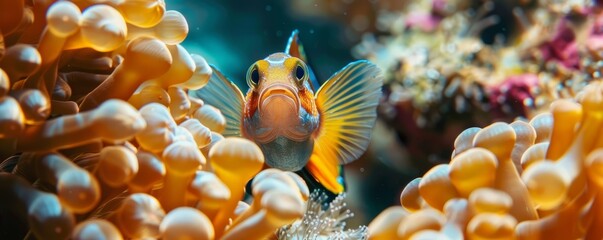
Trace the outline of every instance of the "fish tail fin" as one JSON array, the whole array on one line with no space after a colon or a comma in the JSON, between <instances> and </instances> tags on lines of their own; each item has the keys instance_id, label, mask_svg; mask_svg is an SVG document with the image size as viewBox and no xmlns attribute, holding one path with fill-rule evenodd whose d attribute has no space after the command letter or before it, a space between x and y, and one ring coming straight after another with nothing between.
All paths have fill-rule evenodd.
<instances>
[{"instance_id":1,"label":"fish tail fin","mask_svg":"<svg viewBox=\"0 0 603 240\"><path fill-rule=\"evenodd\" d=\"M343 193L345 189L345 185L344 180L341 176L342 176L342 169L339 165L333 164L329 164L329 162L322 159L317 155L313 154L310 159L306 166L306 168L315 180L326 189L335 194Z\"/></svg>"}]
</instances>

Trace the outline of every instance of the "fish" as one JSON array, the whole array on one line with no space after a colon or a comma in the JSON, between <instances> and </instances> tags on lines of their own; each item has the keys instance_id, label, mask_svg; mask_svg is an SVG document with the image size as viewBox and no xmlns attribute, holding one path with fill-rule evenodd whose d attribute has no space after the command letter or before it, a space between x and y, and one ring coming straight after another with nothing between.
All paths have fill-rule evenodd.
<instances>
[{"instance_id":1,"label":"fish","mask_svg":"<svg viewBox=\"0 0 603 240\"><path fill-rule=\"evenodd\" d=\"M254 141L263 151L267 167L296 172L307 181L310 188L320 188L336 195L346 191L342 165L346 164L358 159L368 147L377 116L376 108L382 95L383 75L377 66L365 59L352 62L334 74L320 86L313 71L309 66L303 46L299 40L299 31L294 30L289 38L284 52L274 53L252 64L247 71L246 80L249 89L245 95L238 87L216 68L212 66L213 73L207 85L203 88L189 92L189 96L201 98L204 102L220 109L226 120L226 128L222 134L226 137L232 136L243 137Z\"/></svg>"}]
</instances>

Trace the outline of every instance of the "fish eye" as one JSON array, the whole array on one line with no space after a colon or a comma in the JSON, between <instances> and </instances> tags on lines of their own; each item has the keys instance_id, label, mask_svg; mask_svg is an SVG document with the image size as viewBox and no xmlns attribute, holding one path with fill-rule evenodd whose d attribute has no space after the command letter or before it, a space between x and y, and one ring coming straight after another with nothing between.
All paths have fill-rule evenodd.
<instances>
[{"instance_id":1,"label":"fish eye","mask_svg":"<svg viewBox=\"0 0 603 240\"><path fill-rule=\"evenodd\" d=\"M259 72L257 66L254 64L255 65L251 66L248 72L247 77L247 81L250 87L255 87L258 85L260 77L259 76Z\"/></svg>"},{"instance_id":2,"label":"fish eye","mask_svg":"<svg viewBox=\"0 0 603 240\"><path fill-rule=\"evenodd\" d=\"M295 75L298 81L303 81L305 79L306 75L306 71L304 67L300 64L298 64L296 68L296 70Z\"/></svg>"}]
</instances>

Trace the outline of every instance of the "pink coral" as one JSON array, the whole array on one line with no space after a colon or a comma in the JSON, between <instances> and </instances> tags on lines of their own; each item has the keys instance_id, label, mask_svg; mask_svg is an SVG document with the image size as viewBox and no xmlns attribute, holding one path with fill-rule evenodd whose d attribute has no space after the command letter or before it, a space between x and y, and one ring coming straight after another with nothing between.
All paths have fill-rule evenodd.
<instances>
[{"instance_id":1,"label":"pink coral","mask_svg":"<svg viewBox=\"0 0 603 240\"><path fill-rule=\"evenodd\" d=\"M406 21L405 26L407 28L417 28L423 31L427 32L431 32L435 30L440 22L442 21L441 17L434 15L430 13L420 12L412 12L414 13L409 13L408 17Z\"/></svg>"},{"instance_id":2,"label":"pink coral","mask_svg":"<svg viewBox=\"0 0 603 240\"><path fill-rule=\"evenodd\" d=\"M558 24L552 39L542 44L540 48L542 55L545 61L555 61L560 63L565 67L574 69L578 69L579 67L580 56L579 55L576 40L576 36L574 32L570 27L568 22L565 20L561 20Z\"/></svg>"},{"instance_id":3,"label":"pink coral","mask_svg":"<svg viewBox=\"0 0 603 240\"><path fill-rule=\"evenodd\" d=\"M603 13L601 13L596 16L588 38L586 44L587 48L592 51L597 51L603 49Z\"/></svg>"},{"instance_id":4,"label":"pink coral","mask_svg":"<svg viewBox=\"0 0 603 240\"><path fill-rule=\"evenodd\" d=\"M539 80L537 75L533 74L522 74L507 77L501 84L491 87L489 96L492 112L497 117L501 117L508 116L510 112L516 113L522 116L526 116L526 103L533 101L534 97L532 94L533 89L537 87Z\"/></svg>"}]
</instances>

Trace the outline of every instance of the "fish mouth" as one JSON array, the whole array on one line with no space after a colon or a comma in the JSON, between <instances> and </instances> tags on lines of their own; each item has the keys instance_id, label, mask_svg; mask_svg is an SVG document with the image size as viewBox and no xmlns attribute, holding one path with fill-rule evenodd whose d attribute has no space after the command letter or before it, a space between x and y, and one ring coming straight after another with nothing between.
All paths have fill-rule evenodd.
<instances>
[{"instance_id":1,"label":"fish mouth","mask_svg":"<svg viewBox=\"0 0 603 240\"><path fill-rule=\"evenodd\" d=\"M280 136L296 141L302 141L307 138L308 134L300 129L300 112L301 106L299 97L297 93L298 90L293 86L280 83L276 83L264 88L259 94L258 115L256 129L253 134L256 141L263 143L269 142Z\"/></svg>"},{"instance_id":2,"label":"fish mouth","mask_svg":"<svg viewBox=\"0 0 603 240\"><path fill-rule=\"evenodd\" d=\"M285 84L276 83L266 87L260 92L258 110L261 116L271 116L279 120L286 120L293 115L297 116L300 108L300 102L298 94L297 95L298 90L292 86Z\"/></svg>"}]
</instances>

